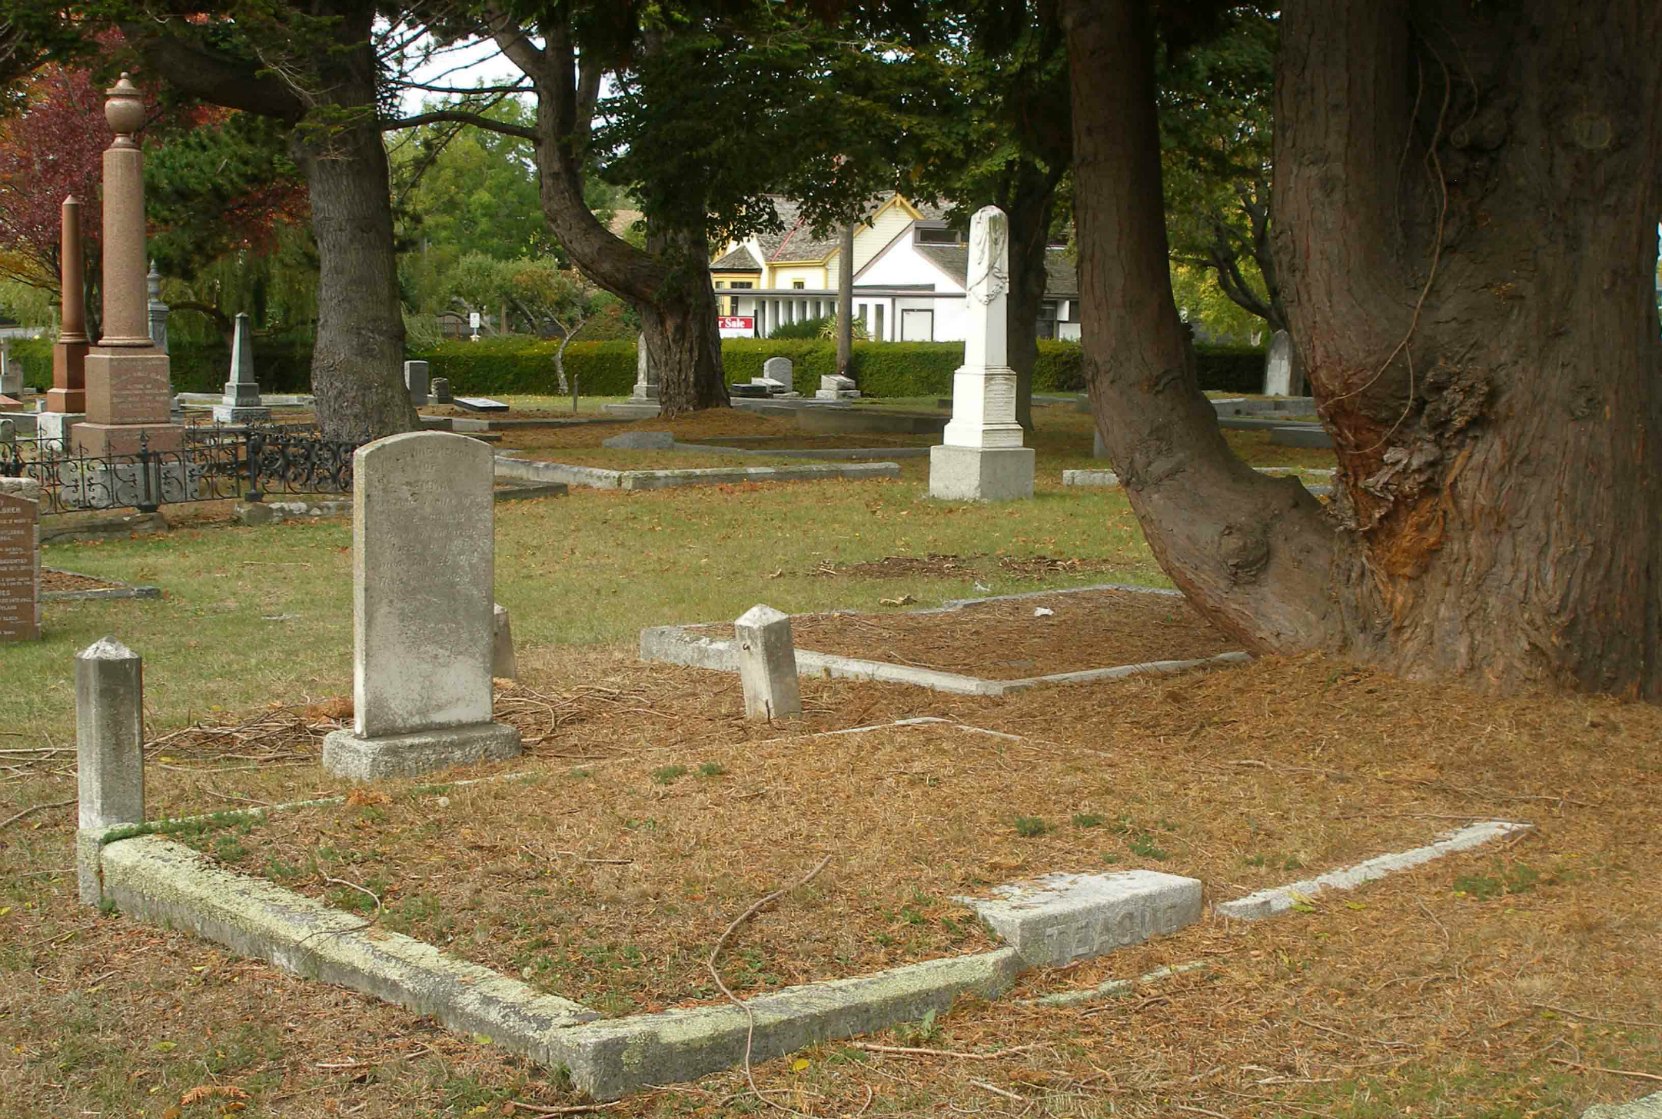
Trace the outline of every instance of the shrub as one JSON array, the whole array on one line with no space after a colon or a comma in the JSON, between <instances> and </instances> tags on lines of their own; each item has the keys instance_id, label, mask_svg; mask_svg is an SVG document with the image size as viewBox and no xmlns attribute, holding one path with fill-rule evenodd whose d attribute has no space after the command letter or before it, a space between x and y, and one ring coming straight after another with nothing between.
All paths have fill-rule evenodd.
<instances>
[{"instance_id":1,"label":"shrub","mask_svg":"<svg viewBox=\"0 0 1662 1119\"><path fill-rule=\"evenodd\" d=\"M1245 346L1210 346L1197 345L1195 349L1198 385L1204 391L1218 391L1232 393L1258 393L1263 391L1265 359L1265 351L1261 348Z\"/></svg>"}]
</instances>

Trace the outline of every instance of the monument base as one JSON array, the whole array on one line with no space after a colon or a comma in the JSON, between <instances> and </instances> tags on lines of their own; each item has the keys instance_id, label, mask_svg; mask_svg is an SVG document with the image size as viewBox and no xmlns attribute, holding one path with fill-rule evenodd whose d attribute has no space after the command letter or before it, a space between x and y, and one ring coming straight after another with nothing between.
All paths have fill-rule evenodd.
<instances>
[{"instance_id":1,"label":"monument base","mask_svg":"<svg viewBox=\"0 0 1662 1119\"><path fill-rule=\"evenodd\" d=\"M51 413L84 414L86 405L86 395L84 389L68 389L52 388L47 391L45 410Z\"/></svg>"},{"instance_id":2,"label":"monument base","mask_svg":"<svg viewBox=\"0 0 1662 1119\"><path fill-rule=\"evenodd\" d=\"M514 757L522 752L520 731L510 725L491 723L380 737L362 737L349 729L332 732L325 737L322 764L327 773L356 780L374 780L418 775L453 766Z\"/></svg>"},{"instance_id":3,"label":"monument base","mask_svg":"<svg viewBox=\"0 0 1662 1119\"><path fill-rule=\"evenodd\" d=\"M70 447L71 433L85 418L85 412L47 411L36 415L37 436L40 440L54 443L66 450Z\"/></svg>"},{"instance_id":4,"label":"monument base","mask_svg":"<svg viewBox=\"0 0 1662 1119\"><path fill-rule=\"evenodd\" d=\"M242 406L226 404L218 404L211 407L212 419L217 423L232 424L268 421L271 417L271 409L263 406Z\"/></svg>"},{"instance_id":5,"label":"monument base","mask_svg":"<svg viewBox=\"0 0 1662 1119\"><path fill-rule=\"evenodd\" d=\"M636 402L657 401L659 397L659 386L655 384L642 384L638 382L634 385L630 400Z\"/></svg>"},{"instance_id":6,"label":"monument base","mask_svg":"<svg viewBox=\"0 0 1662 1119\"><path fill-rule=\"evenodd\" d=\"M1031 498L1034 492L1035 450L1027 447L985 448L938 445L930 448L929 496L945 500L982 501L1005 501Z\"/></svg>"},{"instance_id":7,"label":"monument base","mask_svg":"<svg viewBox=\"0 0 1662 1119\"><path fill-rule=\"evenodd\" d=\"M165 423L103 424L81 421L73 426L74 449L79 453L91 457L129 456L138 454L142 446L150 452L177 452L183 448L183 428L179 424Z\"/></svg>"}]
</instances>

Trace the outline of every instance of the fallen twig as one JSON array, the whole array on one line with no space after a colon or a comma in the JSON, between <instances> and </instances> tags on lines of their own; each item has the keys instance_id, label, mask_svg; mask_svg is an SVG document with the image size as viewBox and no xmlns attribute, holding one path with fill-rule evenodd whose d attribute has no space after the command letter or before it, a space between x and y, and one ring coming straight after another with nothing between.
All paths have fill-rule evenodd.
<instances>
[{"instance_id":1,"label":"fallen twig","mask_svg":"<svg viewBox=\"0 0 1662 1119\"><path fill-rule=\"evenodd\" d=\"M70 806L77 802L73 799L63 801L38 804L30 806L0 822L0 830L17 821L35 812L50 809Z\"/></svg>"},{"instance_id":2,"label":"fallen twig","mask_svg":"<svg viewBox=\"0 0 1662 1119\"><path fill-rule=\"evenodd\" d=\"M1620 1069L1590 1065L1559 1058L1548 1058L1553 1063L1578 1070L1643 1079L1649 1081L1662 1082L1662 1075L1633 1070Z\"/></svg>"},{"instance_id":3,"label":"fallen twig","mask_svg":"<svg viewBox=\"0 0 1662 1119\"><path fill-rule=\"evenodd\" d=\"M752 1066L752 1055L755 1020L753 1010L734 994L722 978L717 967L717 961L728 940L743 924L784 895L812 881L830 861L831 856L827 854L803 877L791 885L777 889L755 902L728 925L718 939L706 960L706 967L714 982L726 998L745 1013L747 1025L743 1065L746 1080L752 1092L758 1099L771 1106L799 1115L803 1113L768 1099L755 1083Z\"/></svg>"},{"instance_id":4,"label":"fallen twig","mask_svg":"<svg viewBox=\"0 0 1662 1119\"><path fill-rule=\"evenodd\" d=\"M933 1048L894 1046L871 1043L852 1043L851 1048L880 1054L910 1056L930 1056L981 1061L998 1059L1039 1048L1036 1044L1025 1045L990 1053L981 1053L947 1050Z\"/></svg>"}]
</instances>

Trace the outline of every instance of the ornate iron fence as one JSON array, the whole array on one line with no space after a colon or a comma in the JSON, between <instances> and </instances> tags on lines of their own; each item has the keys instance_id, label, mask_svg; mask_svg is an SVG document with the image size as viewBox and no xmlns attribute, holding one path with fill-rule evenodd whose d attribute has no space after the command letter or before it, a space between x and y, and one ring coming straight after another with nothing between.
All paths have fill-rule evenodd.
<instances>
[{"instance_id":1,"label":"ornate iron fence","mask_svg":"<svg viewBox=\"0 0 1662 1119\"><path fill-rule=\"evenodd\" d=\"M22 439L0 446L0 475L35 478L41 485L43 515L92 510L131 508L150 513L163 504L246 498L257 500L267 494L350 493L352 486L352 456L358 444L326 439L316 427L297 425L234 427L199 425L186 428L180 448L154 451L142 436L138 452L131 455L89 456L54 441Z\"/></svg>"}]
</instances>

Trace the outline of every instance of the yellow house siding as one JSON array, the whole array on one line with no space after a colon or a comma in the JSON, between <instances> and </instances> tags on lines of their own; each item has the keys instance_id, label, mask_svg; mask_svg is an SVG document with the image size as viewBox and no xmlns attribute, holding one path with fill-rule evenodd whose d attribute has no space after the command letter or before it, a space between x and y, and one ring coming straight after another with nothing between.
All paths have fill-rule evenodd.
<instances>
[{"instance_id":1,"label":"yellow house siding","mask_svg":"<svg viewBox=\"0 0 1662 1119\"><path fill-rule=\"evenodd\" d=\"M856 226L854 251L854 271L858 273L916 219L916 215L897 197L875 214L872 226Z\"/></svg>"},{"instance_id":2,"label":"yellow house siding","mask_svg":"<svg viewBox=\"0 0 1662 1119\"><path fill-rule=\"evenodd\" d=\"M829 288L827 269L824 264L787 263L771 265L767 284L768 288L791 289L797 280L802 280L805 289L814 290L823 290Z\"/></svg>"}]
</instances>

